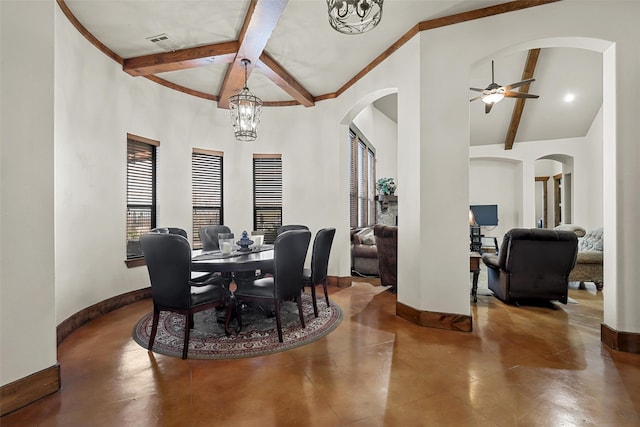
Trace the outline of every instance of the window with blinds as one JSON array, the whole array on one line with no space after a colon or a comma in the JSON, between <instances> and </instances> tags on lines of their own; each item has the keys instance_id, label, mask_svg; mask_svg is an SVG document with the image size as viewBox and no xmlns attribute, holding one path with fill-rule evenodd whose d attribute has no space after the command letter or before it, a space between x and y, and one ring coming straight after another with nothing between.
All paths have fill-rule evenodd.
<instances>
[{"instance_id":1,"label":"window with blinds","mask_svg":"<svg viewBox=\"0 0 640 427\"><path fill-rule=\"evenodd\" d=\"M143 257L140 242L140 236L156 227L156 162L158 141L136 136L131 134L127 134L127 191L126 236L127 248L126 252L127 260Z\"/></svg>"},{"instance_id":2,"label":"window with blinds","mask_svg":"<svg viewBox=\"0 0 640 427\"><path fill-rule=\"evenodd\" d=\"M351 129L349 135L351 148L350 177L350 226L354 228L367 226L375 224L376 219L375 192L375 153L373 147L362 137L358 135Z\"/></svg>"},{"instance_id":3,"label":"window with blinds","mask_svg":"<svg viewBox=\"0 0 640 427\"><path fill-rule=\"evenodd\" d=\"M254 188L254 230L264 232L264 243L272 244L275 240L278 228L282 225L282 162L281 155L261 155L255 154L253 160Z\"/></svg>"},{"instance_id":4,"label":"window with blinds","mask_svg":"<svg viewBox=\"0 0 640 427\"><path fill-rule=\"evenodd\" d=\"M218 225L223 224L223 177L223 153L209 150L194 149L192 155L192 225L193 247L197 249L201 248L202 246L199 236L199 229L204 226L209 225Z\"/></svg>"}]
</instances>

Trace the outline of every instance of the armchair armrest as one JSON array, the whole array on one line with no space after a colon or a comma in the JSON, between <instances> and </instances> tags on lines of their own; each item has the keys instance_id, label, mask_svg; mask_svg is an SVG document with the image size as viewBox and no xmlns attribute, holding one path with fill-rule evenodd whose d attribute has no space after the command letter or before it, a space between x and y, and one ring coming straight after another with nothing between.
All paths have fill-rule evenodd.
<instances>
[{"instance_id":1,"label":"armchair armrest","mask_svg":"<svg viewBox=\"0 0 640 427\"><path fill-rule=\"evenodd\" d=\"M500 269L499 260L499 256L495 254L489 253L485 253L483 254L482 255L482 260L485 265L490 268L495 269Z\"/></svg>"}]
</instances>

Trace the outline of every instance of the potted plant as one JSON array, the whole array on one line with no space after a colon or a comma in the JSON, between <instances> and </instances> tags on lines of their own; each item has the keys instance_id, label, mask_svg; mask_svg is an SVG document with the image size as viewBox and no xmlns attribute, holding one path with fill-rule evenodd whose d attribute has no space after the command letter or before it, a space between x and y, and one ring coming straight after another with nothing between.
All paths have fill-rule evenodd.
<instances>
[{"instance_id":1,"label":"potted plant","mask_svg":"<svg viewBox=\"0 0 640 427\"><path fill-rule=\"evenodd\" d=\"M380 195L394 195L397 188L397 186L393 178L389 177L384 177L378 179L376 183L376 187Z\"/></svg>"}]
</instances>

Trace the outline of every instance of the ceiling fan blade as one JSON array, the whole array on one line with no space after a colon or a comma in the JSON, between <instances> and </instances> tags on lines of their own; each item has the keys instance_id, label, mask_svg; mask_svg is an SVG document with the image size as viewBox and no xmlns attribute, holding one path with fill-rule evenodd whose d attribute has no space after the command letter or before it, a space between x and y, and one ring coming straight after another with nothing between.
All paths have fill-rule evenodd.
<instances>
[{"instance_id":1,"label":"ceiling fan blade","mask_svg":"<svg viewBox=\"0 0 640 427\"><path fill-rule=\"evenodd\" d=\"M505 97L516 98L539 98L539 95L529 94L530 93L516 92L505 92L504 95Z\"/></svg>"},{"instance_id":2,"label":"ceiling fan blade","mask_svg":"<svg viewBox=\"0 0 640 427\"><path fill-rule=\"evenodd\" d=\"M504 86L505 91L510 91L510 90L535 81L535 78L530 78L532 79L527 79L519 82L513 83L509 85Z\"/></svg>"},{"instance_id":3,"label":"ceiling fan blade","mask_svg":"<svg viewBox=\"0 0 640 427\"><path fill-rule=\"evenodd\" d=\"M475 98L470 99L470 102L477 100L482 98L482 94L481 96L473 97Z\"/></svg>"},{"instance_id":4,"label":"ceiling fan blade","mask_svg":"<svg viewBox=\"0 0 640 427\"><path fill-rule=\"evenodd\" d=\"M471 87L470 89L469 87L470 90L480 92L482 92L486 89L476 88Z\"/></svg>"},{"instance_id":5,"label":"ceiling fan blade","mask_svg":"<svg viewBox=\"0 0 640 427\"><path fill-rule=\"evenodd\" d=\"M485 106L485 114L487 114L491 111L492 107L495 104L493 103L486 103Z\"/></svg>"}]
</instances>

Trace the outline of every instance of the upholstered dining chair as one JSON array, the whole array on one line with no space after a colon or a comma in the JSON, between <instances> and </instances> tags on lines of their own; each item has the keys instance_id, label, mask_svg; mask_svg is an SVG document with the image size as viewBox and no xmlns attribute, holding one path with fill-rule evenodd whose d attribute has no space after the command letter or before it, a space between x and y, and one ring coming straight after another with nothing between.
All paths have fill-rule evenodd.
<instances>
[{"instance_id":1,"label":"upholstered dining chair","mask_svg":"<svg viewBox=\"0 0 640 427\"><path fill-rule=\"evenodd\" d=\"M275 304L275 314L279 341L283 343L283 337L280 313L280 306L283 301L294 299L297 303L300 320L302 327L306 327L302 309L302 288L304 264L312 232L308 230L292 230L284 232L277 237L274 244L274 269L273 276L264 277L255 280L251 283L238 287L234 294L235 298L235 309L238 322L238 331L242 326L240 303L245 302ZM232 309L231 304L227 308L227 316L230 316Z\"/></svg>"},{"instance_id":2,"label":"upholstered dining chair","mask_svg":"<svg viewBox=\"0 0 640 427\"><path fill-rule=\"evenodd\" d=\"M196 272L191 272L191 280L198 283L203 284L206 282L217 281L222 276L218 273ZM187 233L184 229L176 227L159 227L151 230L151 233L172 234L178 235L188 239Z\"/></svg>"},{"instance_id":3,"label":"upholstered dining chair","mask_svg":"<svg viewBox=\"0 0 640 427\"><path fill-rule=\"evenodd\" d=\"M167 311L185 314L185 328L182 358L186 360L190 334L190 330L194 325L193 315L197 312L224 305L228 299L228 292L223 286L216 284L202 284L191 281L191 248L187 239L178 234L158 233L147 233L141 236L141 244L151 283L151 289L153 304L153 320L148 349L152 351L158 324L160 311Z\"/></svg>"},{"instance_id":4,"label":"upholstered dining chair","mask_svg":"<svg viewBox=\"0 0 640 427\"><path fill-rule=\"evenodd\" d=\"M176 227L159 227L151 230L151 232L158 233L176 234L188 239L187 233L184 229Z\"/></svg>"},{"instance_id":5,"label":"upholstered dining chair","mask_svg":"<svg viewBox=\"0 0 640 427\"><path fill-rule=\"evenodd\" d=\"M284 232L286 231L295 230L309 230L309 228L305 225L291 224L287 224L279 227L277 231L277 235L279 235Z\"/></svg>"},{"instance_id":6,"label":"upholstered dining chair","mask_svg":"<svg viewBox=\"0 0 640 427\"><path fill-rule=\"evenodd\" d=\"M328 296L327 281L327 273L329 260L332 244L336 230L335 228L323 228L317 232L313 242L311 265L303 270L303 286L311 288L314 312L315 317L318 317L318 312L316 294L316 285L322 284L326 301L328 308L330 304Z\"/></svg>"},{"instance_id":7,"label":"upholstered dining chair","mask_svg":"<svg viewBox=\"0 0 640 427\"><path fill-rule=\"evenodd\" d=\"M219 246L218 237L220 233L231 233L230 227L223 225L210 225L199 228L199 236L203 246L203 251L209 251L218 250Z\"/></svg>"}]
</instances>

